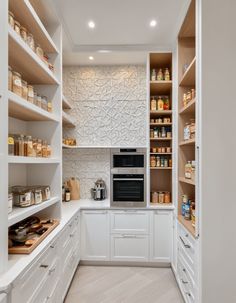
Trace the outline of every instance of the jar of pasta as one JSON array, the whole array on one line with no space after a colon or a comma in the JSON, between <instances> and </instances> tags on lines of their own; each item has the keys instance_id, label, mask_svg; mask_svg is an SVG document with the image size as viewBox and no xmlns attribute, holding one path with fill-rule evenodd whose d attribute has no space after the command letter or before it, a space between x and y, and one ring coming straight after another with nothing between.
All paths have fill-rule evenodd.
<instances>
[{"instance_id":1,"label":"jar of pasta","mask_svg":"<svg viewBox=\"0 0 236 303\"><path fill-rule=\"evenodd\" d=\"M35 44L33 35L29 33L27 36L27 43L30 48L34 51L35 51Z\"/></svg>"},{"instance_id":2,"label":"jar of pasta","mask_svg":"<svg viewBox=\"0 0 236 303\"><path fill-rule=\"evenodd\" d=\"M47 144L47 158L50 158L52 154L52 149L50 144Z\"/></svg>"},{"instance_id":3,"label":"jar of pasta","mask_svg":"<svg viewBox=\"0 0 236 303\"><path fill-rule=\"evenodd\" d=\"M34 156L33 145L33 141L31 136L27 136L26 139L26 153L27 157L32 157Z\"/></svg>"},{"instance_id":4,"label":"jar of pasta","mask_svg":"<svg viewBox=\"0 0 236 303\"><path fill-rule=\"evenodd\" d=\"M22 80L22 98L23 98L27 100L28 96L28 85L26 81Z\"/></svg>"},{"instance_id":5,"label":"jar of pasta","mask_svg":"<svg viewBox=\"0 0 236 303\"><path fill-rule=\"evenodd\" d=\"M22 39L26 42L27 42L27 29L25 27L21 26L20 29L20 34Z\"/></svg>"},{"instance_id":6,"label":"jar of pasta","mask_svg":"<svg viewBox=\"0 0 236 303\"><path fill-rule=\"evenodd\" d=\"M12 84L13 80L13 76L12 69L9 65L8 67L8 90L12 91L12 90L13 82Z\"/></svg>"},{"instance_id":7,"label":"jar of pasta","mask_svg":"<svg viewBox=\"0 0 236 303\"><path fill-rule=\"evenodd\" d=\"M27 86L28 90L27 100L32 103L34 103L34 89L32 85L29 85Z\"/></svg>"},{"instance_id":8,"label":"jar of pasta","mask_svg":"<svg viewBox=\"0 0 236 303\"><path fill-rule=\"evenodd\" d=\"M14 19L14 15L10 10L8 13L8 21L10 26L14 29L14 25L15 21Z\"/></svg>"},{"instance_id":9,"label":"jar of pasta","mask_svg":"<svg viewBox=\"0 0 236 303\"><path fill-rule=\"evenodd\" d=\"M13 71L12 74L12 91L16 94L20 96L22 96L22 83L21 74L15 71Z\"/></svg>"},{"instance_id":10,"label":"jar of pasta","mask_svg":"<svg viewBox=\"0 0 236 303\"><path fill-rule=\"evenodd\" d=\"M19 22L18 21L14 21L14 29L16 33L20 35L20 28L21 26Z\"/></svg>"}]
</instances>

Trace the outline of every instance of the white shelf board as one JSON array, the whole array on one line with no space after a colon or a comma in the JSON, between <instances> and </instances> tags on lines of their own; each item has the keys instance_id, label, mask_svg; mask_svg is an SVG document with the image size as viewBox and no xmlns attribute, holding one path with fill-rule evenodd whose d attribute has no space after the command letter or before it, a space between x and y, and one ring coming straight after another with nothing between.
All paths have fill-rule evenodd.
<instances>
[{"instance_id":1,"label":"white shelf board","mask_svg":"<svg viewBox=\"0 0 236 303\"><path fill-rule=\"evenodd\" d=\"M58 197L52 197L51 199L41 203L42 204L35 205L28 207L23 208L19 207L13 207L13 211L8 215L8 226L14 225L16 223L38 212L60 201L60 198Z\"/></svg>"},{"instance_id":2,"label":"white shelf board","mask_svg":"<svg viewBox=\"0 0 236 303\"><path fill-rule=\"evenodd\" d=\"M62 110L62 115L63 127L74 128L75 126L75 121L70 115L63 111Z\"/></svg>"},{"instance_id":3,"label":"white shelf board","mask_svg":"<svg viewBox=\"0 0 236 303\"><path fill-rule=\"evenodd\" d=\"M30 31L33 35L35 39L46 53L59 53L57 48L54 42L41 21L34 9L30 3L29 0L9 0L9 10L13 12L16 20L17 20L28 29L30 30Z\"/></svg>"},{"instance_id":4,"label":"white shelf board","mask_svg":"<svg viewBox=\"0 0 236 303\"><path fill-rule=\"evenodd\" d=\"M17 164L56 164L60 163L60 159L56 158L40 158L30 157L12 156L8 156L8 163L12 164L16 163Z\"/></svg>"},{"instance_id":5,"label":"white shelf board","mask_svg":"<svg viewBox=\"0 0 236 303\"><path fill-rule=\"evenodd\" d=\"M95 146L70 146L63 144L62 143L62 147L65 149L136 149L141 148L145 149L149 147L146 146L137 146L133 147L125 146Z\"/></svg>"},{"instance_id":6,"label":"white shelf board","mask_svg":"<svg viewBox=\"0 0 236 303\"><path fill-rule=\"evenodd\" d=\"M63 105L63 109L72 109L72 106L68 100L63 93L63 98L62 99L63 103L62 101Z\"/></svg>"},{"instance_id":7,"label":"white shelf board","mask_svg":"<svg viewBox=\"0 0 236 303\"><path fill-rule=\"evenodd\" d=\"M9 65L15 70L21 73L23 79L32 84L59 84L58 80L51 70L50 71L48 67L36 54L13 29L12 29L10 25L8 26L9 48Z\"/></svg>"},{"instance_id":8,"label":"white shelf board","mask_svg":"<svg viewBox=\"0 0 236 303\"><path fill-rule=\"evenodd\" d=\"M59 117L52 113L50 113L44 110L22 98L14 93L10 91L8 91L9 109L9 116L12 117L25 121L54 121L58 122L60 121Z\"/></svg>"}]
</instances>

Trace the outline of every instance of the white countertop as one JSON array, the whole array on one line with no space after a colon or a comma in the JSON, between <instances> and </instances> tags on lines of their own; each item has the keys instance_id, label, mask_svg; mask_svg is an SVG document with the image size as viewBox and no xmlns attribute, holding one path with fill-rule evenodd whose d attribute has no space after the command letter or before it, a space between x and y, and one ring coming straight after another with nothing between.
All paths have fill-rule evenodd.
<instances>
[{"instance_id":1,"label":"white countertop","mask_svg":"<svg viewBox=\"0 0 236 303\"><path fill-rule=\"evenodd\" d=\"M9 255L8 270L4 274L0 276L0 292L8 291L11 285L20 274L33 262L43 253L45 248L53 241L58 234L64 227L67 223L77 212L81 210L92 209L99 209L122 210L130 209L151 210L174 210L174 206L162 204L163 205L151 205L146 207L126 208L111 207L109 198L103 201L95 201L91 199L83 199L79 200L75 200L68 202L62 202L62 214L61 218L60 223L45 239L31 254L27 255Z\"/></svg>"}]
</instances>

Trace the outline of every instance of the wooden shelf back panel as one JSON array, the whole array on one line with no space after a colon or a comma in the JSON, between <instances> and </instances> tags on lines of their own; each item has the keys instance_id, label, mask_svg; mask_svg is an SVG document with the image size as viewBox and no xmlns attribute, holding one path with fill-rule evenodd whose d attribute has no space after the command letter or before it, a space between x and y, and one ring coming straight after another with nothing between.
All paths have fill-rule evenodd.
<instances>
[{"instance_id":1,"label":"wooden shelf back panel","mask_svg":"<svg viewBox=\"0 0 236 303\"><path fill-rule=\"evenodd\" d=\"M195 0L192 0L188 9L186 16L179 33L179 37L194 37L195 35L196 28L195 27Z\"/></svg>"}]
</instances>

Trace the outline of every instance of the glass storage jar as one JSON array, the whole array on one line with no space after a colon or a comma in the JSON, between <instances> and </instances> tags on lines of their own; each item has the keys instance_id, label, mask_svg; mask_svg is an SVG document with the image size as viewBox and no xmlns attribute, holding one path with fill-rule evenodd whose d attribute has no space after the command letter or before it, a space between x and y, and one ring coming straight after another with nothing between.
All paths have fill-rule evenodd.
<instances>
[{"instance_id":1,"label":"glass storage jar","mask_svg":"<svg viewBox=\"0 0 236 303\"><path fill-rule=\"evenodd\" d=\"M27 43L30 48L34 51L35 51L35 44L33 35L30 33L28 33L27 38Z\"/></svg>"},{"instance_id":2,"label":"glass storage jar","mask_svg":"<svg viewBox=\"0 0 236 303\"><path fill-rule=\"evenodd\" d=\"M14 29L15 22L14 18L14 14L10 11L8 13L8 21L10 26Z\"/></svg>"},{"instance_id":3,"label":"glass storage jar","mask_svg":"<svg viewBox=\"0 0 236 303\"><path fill-rule=\"evenodd\" d=\"M14 155L14 136L10 135L8 137L8 155Z\"/></svg>"},{"instance_id":4,"label":"glass storage jar","mask_svg":"<svg viewBox=\"0 0 236 303\"><path fill-rule=\"evenodd\" d=\"M20 34L22 39L26 42L27 42L27 29L25 27L21 26L20 29Z\"/></svg>"},{"instance_id":5,"label":"glass storage jar","mask_svg":"<svg viewBox=\"0 0 236 303\"><path fill-rule=\"evenodd\" d=\"M12 91L16 94L20 96L22 96L22 81L21 74L15 71L13 71L12 74Z\"/></svg>"},{"instance_id":6,"label":"glass storage jar","mask_svg":"<svg viewBox=\"0 0 236 303\"><path fill-rule=\"evenodd\" d=\"M14 29L16 33L20 35L20 28L21 26L19 22L15 20L14 23Z\"/></svg>"},{"instance_id":7,"label":"glass storage jar","mask_svg":"<svg viewBox=\"0 0 236 303\"><path fill-rule=\"evenodd\" d=\"M35 51L38 56L43 60L44 54L43 50L39 44L38 44Z\"/></svg>"},{"instance_id":8,"label":"glass storage jar","mask_svg":"<svg viewBox=\"0 0 236 303\"><path fill-rule=\"evenodd\" d=\"M47 144L47 158L50 158L52 154L52 149L50 144Z\"/></svg>"},{"instance_id":9,"label":"glass storage jar","mask_svg":"<svg viewBox=\"0 0 236 303\"><path fill-rule=\"evenodd\" d=\"M12 91L13 87L13 76L12 69L9 65L8 68L8 90Z\"/></svg>"},{"instance_id":10,"label":"glass storage jar","mask_svg":"<svg viewBox=\"0 0 236 303\"><path fill-rule=\"evenodd\" d=\"M152 192L152 203L158 203L158 193L156 192Z\"/></svg>"},{"instance_id":11,"label":"glass storage jar","mask_svg":"<svg viewBox=\"0 0 236 303\"><path fill-rule=\"evenodd\" d=\"M26 81L22 80L22 98L26 99L27 101L28 93L28 85Z\"/></svg>"},{"instance_id":12,"label":"glass storage jar","mask_svg":"<svg viewBox=\"0 0 236 303\"><path fill-rule=\"evenodd\" d=\"M46 96L42 96L41 99L41 106L46 112L48 108L48 101Z\"/></svg>"},{"instance_id":13,"label":"glass storage jar","mask_svg":"<svg viewBox=\"0 0 236 303\"><path fill-rule=\"evenodd\" d=\"M47 111L51 113L52 113L52 101L51 100L47 102Z\"/></svg>"},{"instance_id":14,"label":"glass storage jar","mask_svg":"<svg viewBox=\"0 0 236 303\"><path fill-rule=\"evenodd\" d=\"M34 155L33 147L33 143L32 136L27 136L26 139L27 144L26 153L27 157L33 157Z\"/></svg>"},{"instance_id":15,"label":"glass storage jar","mask_svg":"<svg viewBox=\"0 0 236 303\"><path fill-rule=\"evenodd\" d=\"M19 143L19 156L24 156L24 135L20 135L18 139Z\"/></svg>"},{"instance_id":16,"label":"glass storage jar","mask_svg":"<svg viewBox=\"0 0 236 303\"><path fill-rule=\"evenodd\" d=\"M37 152L36 156L38 157L42 157L42 140L41 139L37 139Z\"/></svg>"},{"instance_id":17,"label":"glass storage jar","mask_svg":"<svg viewBox=\"0 0 236 303\"><path fill-rule=\"evenodd\" d=\"M34 103L34 89L32 85L29 85L27 86L28 90L28 95L27 99L30 103Z\"/></svg>"},{"instance_id":18,"label":"glass storage jar","mask_svg":"<svg viewBox=\"0 0 236 303\"><path fill-rule=\"evenodd\" d=\"M47 143L44 139L42 142L42 157L47 158Z\"/></svg>"},{"instance_id":19,"label":"glass storage jar","mask_svg":"<svg viewBox=\"0 0 236 303\"><path fill-rule=\"evenodd\" d=\"M36 104L38 107L42 107L42 99L40 95L38 93L37 96L37 98L36 101L37 99Z\"/></svg>"}]
</instances>

